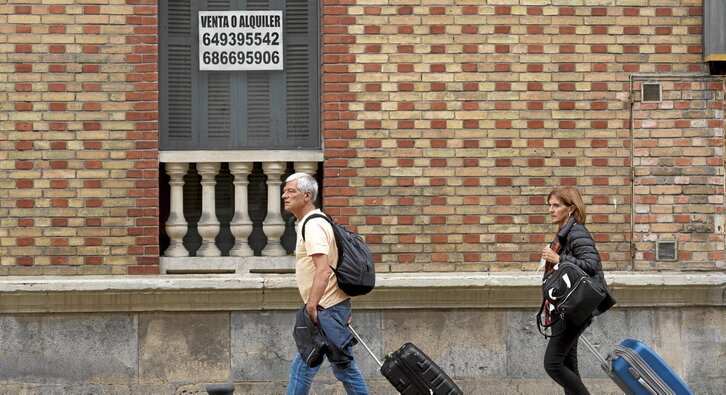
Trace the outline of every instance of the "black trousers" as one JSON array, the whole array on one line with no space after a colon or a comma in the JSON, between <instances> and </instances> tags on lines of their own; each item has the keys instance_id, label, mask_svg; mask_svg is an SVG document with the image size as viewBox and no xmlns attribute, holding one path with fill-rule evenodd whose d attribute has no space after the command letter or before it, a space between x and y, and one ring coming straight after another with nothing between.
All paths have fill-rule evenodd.
<instances>
[{"instance_id":1,"label":"black trousers","mask_svg":"<svg viewBox=\"0 0 726 395\"><path fill-rule=\"evenodd\" d=\"M565 328L561 335L554 337L550 339L545 352L544 363L544 367L549 376L558 384L565 389L565 395L585 395L589 394L579 375L577 359L577 350L578 340L583 331L590 325L591 321L589 318L586 322L579 326L568 323L560 322L555 324L553 328L553 334L561 330L561 326L565 325Z\"/></svg>"}]
</instances>

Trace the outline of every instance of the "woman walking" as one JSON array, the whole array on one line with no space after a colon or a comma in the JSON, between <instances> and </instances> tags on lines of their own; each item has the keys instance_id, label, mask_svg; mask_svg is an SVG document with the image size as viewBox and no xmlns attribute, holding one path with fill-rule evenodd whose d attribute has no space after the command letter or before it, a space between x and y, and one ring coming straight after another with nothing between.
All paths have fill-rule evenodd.
<instances>
[{"instance_id":1,"label":"woman walking","mask_svg":"<svg viewBox=\"0 0 726 395\"><path fill-rule=\"evenodd\" d=\"M557 270L556 265L562 262L573 263L582 269L606 290L607 286L603 275L600 256L590 233L585 227L586 209L579 191L573 187L559 187L550 192L547 200L551 222L558 226L557 238L551 245L544 248L542 258L546 261L545 277L553 270ZM552 333L562 333L549 339L544 358L544 367L549 376L565 390L565 394L589 394L579 375L577 359L577 345L579 337L592 321L590 317L584 323L577 325L560 320L553 325ZM608 291L607 296L592 315L598 315L616 303Z\"/></svg>"}]
</instances>

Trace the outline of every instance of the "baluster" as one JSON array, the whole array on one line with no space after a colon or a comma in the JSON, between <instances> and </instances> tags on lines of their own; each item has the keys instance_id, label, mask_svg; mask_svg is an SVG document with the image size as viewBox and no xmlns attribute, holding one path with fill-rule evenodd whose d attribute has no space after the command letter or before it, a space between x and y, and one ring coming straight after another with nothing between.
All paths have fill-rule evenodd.
<instances>
[{"instance_id":1,"label":"baluster","mask_svg":"<svg viewBox=\"0 0 726 395\"><path fill-rule=\"evenodd\" d=\"M201 175L202 179L201 183L202 187L202 214L197 225L198 231L202 238L202 245L197 252L197 256L208 257L213 257L220 256L221 252L215 243L215 239L220 230L220 224L216 216L215 201L215 188L216 182L215 178L219 171L220 167L220 163L197 163L197 172Z\"/></svg>"},{"instance_id":2,"label":"baluster","mask_svg":"<svg viewBox=\"0 0 726 395\"><path fill-rule=\"evenodd\" d=\"M230 229L235 238L235 245L230 251L230 256L253 256L254 252L248 245L248 237L252 231L252 222L248 214L248 191L247 187L249 183L248 178L253 166L251 162L246 163L229 163L230 173L234 176L235 196L235 212L230 224Z\"/></svg>"},{"instance_id":3,"label":"baluster","mask_svg":"<svg viewBox=\"0 0 726 395\"><path fill-rule=\"evenodd\" d=\"M294 162L294 167L296 172L300 172L308 174L314 177L315 177L316 171L317 173L318 166L317 162Z\"/></svg>"},{"instance_id":4,"label":"baluster","mask_svg":"<svg viewBox=\"0 0 726 395\"><path fill-rule=\"evenodd\" d=\"M189 163L165 163L164 167L170 178L169 182L170 188L170 212L165 226L166 232L170 239L170 244L164 253L164 256L171 257L180 257L189 256L189 253L183 244L183 238L186 234L188 229L188 224L184 216L183 207L184 207L183 194L184 177L188 171Z\"/></svg>"},{"instance_id":5,"label":"baluster","mask_svg":"<svg viewBox=\"0 0 726 395\"><path fill-rule=\"evenodd\" d=\"M285 225L281 215L280 207L281 205L281 182L280 177L284 172L286 167L284 162L263 162L262 166L264 172L267 176L268 194L268 203L267 214L263 224L263 231L267 238L267 244L262 252L262 256L283 256L287 253L282 246L280 239L283 234L285 229Z\"/></svg>"}]
</instances>

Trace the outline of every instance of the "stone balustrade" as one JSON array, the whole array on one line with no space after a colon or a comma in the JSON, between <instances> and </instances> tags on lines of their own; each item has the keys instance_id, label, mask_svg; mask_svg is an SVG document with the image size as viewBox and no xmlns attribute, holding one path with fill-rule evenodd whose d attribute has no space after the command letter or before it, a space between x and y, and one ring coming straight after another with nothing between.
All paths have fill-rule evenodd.
<instances>
[{"instance_id":1,"label":"stone balustrade","mask_svg":"<svg viewBox=\"0 0 726 395\"><path fill-rule=\"evenodd\" d=\"M282 245L281 239L286 229L281 208L281 194L282 176L290 171L307 173L315 177L322 153L301 151L192 151L178 152L161 152L162 167L169 179L168 219L162 225L169 240L168 247L162 252L161 267L163 273L234 272L256 270L281 270L293 268L293 259ZM262 173L266 176L266 212L260 226L267 243L257 257L248 239L253 231L253 221L250 217L251 208L248 190L249 179L255 163L261 164ZM221 227L216 208L218 204L215 189L223 163L233 178L233 216L229 222L229 230L234 239L234 244L225 255L218 244ZM201 238L201 246L193 252L185 243L185 237L190 233L190 224L185 215L185 200L190 200L189 191L185 192L185 178L190 171L191 163L201 178L201 214L195 224L196 231ZM292 162L293 170L287 164Z\"/></svg>"}]
</instances>

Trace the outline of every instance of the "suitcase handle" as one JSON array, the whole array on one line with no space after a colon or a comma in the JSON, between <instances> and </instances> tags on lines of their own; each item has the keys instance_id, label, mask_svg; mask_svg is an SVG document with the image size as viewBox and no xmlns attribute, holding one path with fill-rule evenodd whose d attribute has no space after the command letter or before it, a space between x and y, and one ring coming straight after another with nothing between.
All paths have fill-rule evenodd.
<instances>
[{"instance_id":1,"label":"suitcase handle","mask_svg":"<svg viewBox=\"0 0 726 395\"><path fill-rule=\"evenodd\" d=\"M379 366L380 367L382 368L383 366L382 362L380 361L367 345L360 337L351 325L348 325L348 327L354 336L358 341L358 342L364 346L364 347L368 352L375 360Z\"/></svg>"},{"instance_id":2,"label":"suitcase handle","mask_svg":"<svg viewBox=\"0 0 726 395\"><path fill-rule=\"evenodd\" d=\"M642 386L646 389L650 395L658 395L657 393L650 384L648 384L638 372L635 368L631 367L628 370L629 374Z\"/></svg>"},{"instance_id":3,"label":"suitcase handle","mask_svg":"<svg viewBox=\"0 0 726 395\"><path fill-rule=\"evenodd\" d=\"M607 372L611 372L611 366L609 362L590 342L584 334L581 334L579 338L585 345L593 355L595 355L600 362L602 369Z\"/></svg>"}]
</instances>

